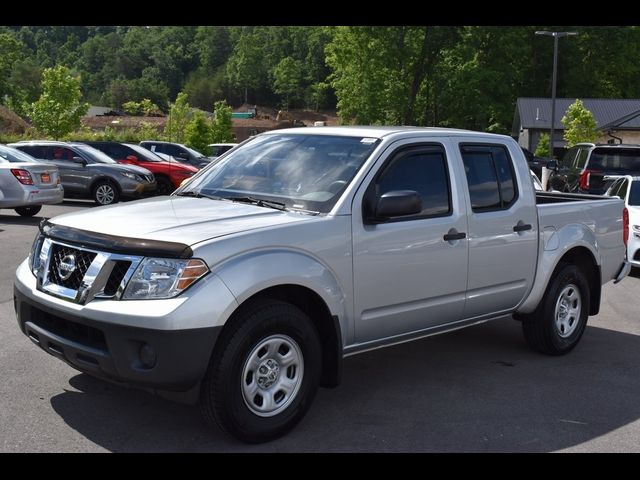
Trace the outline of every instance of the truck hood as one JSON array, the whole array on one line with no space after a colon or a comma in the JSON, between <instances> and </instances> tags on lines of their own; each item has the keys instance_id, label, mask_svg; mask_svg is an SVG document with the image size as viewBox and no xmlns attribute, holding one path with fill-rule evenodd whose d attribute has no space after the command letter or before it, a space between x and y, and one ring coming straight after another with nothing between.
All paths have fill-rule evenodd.
<instances>
[{"instance_id":1,"label":"truck hood","mask_svg":"<svg viewBox=\"0 0 640 480\"><path fill-rule=\"evenodd\" d=\"M302 213L281 211L268 208L219 200L171 196L164 196L108 206L93 208L61 215L51 219L50 223L85 231L121 237L174 242L191 246L197 243L222 236L260 228L312 220L314 216Z\"/></svg>"}]
</instances>

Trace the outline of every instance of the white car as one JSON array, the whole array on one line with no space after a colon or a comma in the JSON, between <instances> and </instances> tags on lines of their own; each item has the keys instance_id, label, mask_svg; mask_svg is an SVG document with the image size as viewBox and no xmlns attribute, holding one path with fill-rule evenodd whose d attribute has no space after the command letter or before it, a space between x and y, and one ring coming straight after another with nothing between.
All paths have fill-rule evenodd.
<instances>
[{"instance_id":1,"label":"white car","mask_svg":"<svg viewBox=\"0 0 640 480\"><path fill-rule=\"evenodd\" d=\"M0 145L0 208L12 208L21 216L30 217L36 215L44 204L53 204L62 202L64 193L58 169L55 165L39 162L34 158L27 154L11 147Z\"/></svg>"},{"instance_id":2,"label":"white car","mask_svg":"<svg viewBox=\"0 0 640 480\"><path fill-rule=\"evenodd\" d=\"M625 233L624 236L627 247L627 257L629 262L636 268L640 268L640 176L625 175L625 176L614 177L610 176L604 178L605 181L616 178L604 195L611 196L617 196L623 200L625 207L623 213L623 217Z\"/></svg>"}]
</instances>

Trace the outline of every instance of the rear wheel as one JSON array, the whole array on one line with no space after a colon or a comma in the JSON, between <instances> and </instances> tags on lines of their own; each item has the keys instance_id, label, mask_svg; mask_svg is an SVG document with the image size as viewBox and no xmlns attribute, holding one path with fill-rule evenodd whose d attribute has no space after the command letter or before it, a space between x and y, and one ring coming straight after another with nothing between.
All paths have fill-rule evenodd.
<instances>
[{"instance_id":1,"label":"rear wheel","mask_svg":"<svg viewBox=\"0 0 640 480\"><path fill-rule=\"evenodd\" d=\"M42 206L38 205L39 206L29 206L19 207L15 208L16 214L17 212L20 216L27 217L32 217L37 214L41 210Z\"/></svg>"},{"instance_id":2,"label":"rear wheel","mask_svg":"<svg viewBox=\"0 0 640 480\"><path fill-rule=\"evenodd\" d=\"M175 188L172 182L168 178L164 177L156 177L157 185L157 189L156 191L157 195L169 195Z\"/></svg>"},{"instance_id":3,"label":"rear wheel","mask_svg":"<svg viewBox=\"0 0 640 480\"><path fill-rule=\"evenodd\" d=\"M532 314L523 316L523 330L525 338L530 347L537 351L551 355L561 355L567 353L575 347L581 338L587 323L590 301L589 287L584 274L577 266L570 264L561 264L554 275L540 304Z\"/></svg>"},{"instance_id":4,"label":"rear wheel","mask_svg":"<svg viewBox=\"0 0 640 480\"><path fill-rule=\"evenodd\" d=\"M119 202L119 192L117 187L112 183L108 181L99 181L94 187L93 191L93 195L95 203L101 206L113 204Z\"/></svg>"},{"instance_id":5,"label":"rear wheel","mask_svg":"<svg viewBox=\"0 0 640 480\"><path fill-rule=\"evenodd\" d=\"M316 330L310 318L298 308L286 302L263 300L244 309L234 321L224 338L220 340L222 348L214 353L202 385L200 403L203 415L208 422L217 424L223 431L243 441L250 443L264 442L279 437L290 430L302 419L312 402L319 384L321 360L321 348Z\"/></svg>"}]
</instances>

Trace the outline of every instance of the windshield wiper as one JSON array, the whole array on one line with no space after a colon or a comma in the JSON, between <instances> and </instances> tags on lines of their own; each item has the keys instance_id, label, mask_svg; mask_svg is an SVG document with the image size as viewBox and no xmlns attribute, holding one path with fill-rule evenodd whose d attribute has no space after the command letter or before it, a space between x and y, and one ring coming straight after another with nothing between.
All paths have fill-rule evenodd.
<instances>
[{"instance_id":1,"label":"windshield wiper","mask_svg":"<svg viewBox=\"0 0 640 480\"><path fill-rule=\"evenodd\" d=\"M200 198L206 198L210 199L215 200L221 199L222 197L204 194L200 192L191 191L188 191L184 192L180 192L174 195L179 196L189 197Z\"/></svg>"},{"instance_id":2,"label":"windshield wiper","mask_svg":"<svg viewBox=\"0 0 640 480\"><path fill-rule=\"evenodd\" d=\"M276 209L282 211L286 211L287 209L284 203L276 201L260 199L252 197L247 196L245 197L221 197L223 198L232 201L236 202L254 204L258 206Z\"/></svg>"}]
</instances>

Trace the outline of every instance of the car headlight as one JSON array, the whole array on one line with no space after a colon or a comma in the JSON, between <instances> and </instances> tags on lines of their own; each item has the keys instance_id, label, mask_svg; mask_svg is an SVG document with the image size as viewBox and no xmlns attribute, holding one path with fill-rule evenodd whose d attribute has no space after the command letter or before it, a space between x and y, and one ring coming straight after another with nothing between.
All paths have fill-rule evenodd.
<instances>
[{"instance_id":1,"label":"car headlight","mask_svg":"<svg viewBox=\"0 0 640 480\"><path fill-rule=\"evenodd\" d=\"M123 176L130 179L135 180L137 181L138 179L137 175L133 173L123 171L121 174Z\"/></svg>"},{"instance_id":2,"label":"car headlight","mask_svg":"<svg viewBox=\"0 0 640 480\"><path fill-rule=\"evenodd\" d=\"M139 265L129 281L122 298L135 300L148 299L165 299L175 297L208 273L209 270L205 262L199 259L179 259L145 258Z\"/></svg>"},{"instance_id":3,"label":"car headlight","mask_svg":"<svg viewBox=\"0 0 640 480\"><path fill-rule=\"evenodd\" d=\"M41 258L41 250L44 239L42 235L38 234L34 240L29 255L28 260L28 264L30 269L32 273L36 276L40 266L46 262L46 258Z\"/></svg>"}]
</instances>

